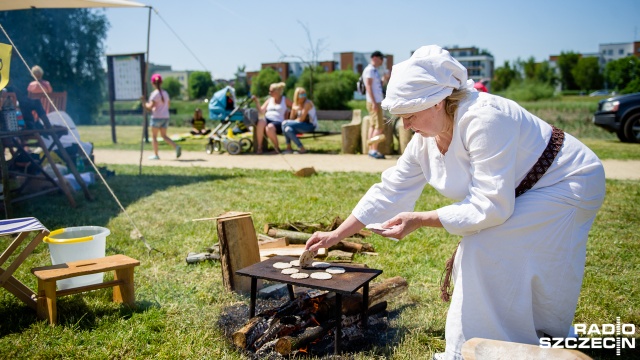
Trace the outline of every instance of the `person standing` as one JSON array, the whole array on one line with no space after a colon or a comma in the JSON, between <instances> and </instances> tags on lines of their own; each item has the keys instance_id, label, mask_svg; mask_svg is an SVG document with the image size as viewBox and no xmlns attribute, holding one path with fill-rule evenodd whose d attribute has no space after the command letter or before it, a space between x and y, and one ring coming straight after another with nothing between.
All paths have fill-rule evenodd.
<instances>
[{"instance_id":1,"label":"person standing","mask_svg":"<svg viewBox=\"0 0 640 360\"><path fill-rule=\"evenodd\" d=\"M149 96L149 100L147 103L143 97L142 102L145 109L152 112L151 118L152 136L152 143L154 154L148 158L151 160L159 160L158 149L158 144L157 137L159 132L166 143L170 144L175 149L176 157L178 159L181 155L181 147L176 144L167 136L167 130L169 122L169 109L170 101L169 94L161 88L162 82L162 78L160 74L154 74L151 78L151 82L155 89Z\"/></svg>"},{"instance_id":2,"label":"person standing","mask_svg":"<svg viewBox=\"0 0 640 360\"><path fill-rule=\"evenodd\" d=\"M462 238L448 264L441 292L442 300L451 301L445 325L446 353L437 357L452 360L462 360L461 348L465 341L475 337L537 345L542 336L566 337L570 331L577 304L584 272L588 233L605 197L605 174L600 160L590 149L574 137L547 123L511 100L474 90L466 69L443 48L433 45L419 48L409 59L394 66L383 107L402 119L404 127L416 132L397 164L383 172L381 182L372 186L356 206L349 217L334 231L314 233L305 245L310 252L329 247L354 234L368 224L380 224L373 232L386 237L401 239L422 227L442 228ZM451 200L450 204L436 209L413 209L426 184ZM453 280L455 286L451 295L447 279Z\"/></svg>"},{"instance_id":3,"label":"person standing","mask_svg":"<svg viewBox=\"0 0 640 360\"><path fill-rule=\"evenodd\" d=\"M383 64L384 55L379 51L373 51L370 62L363 71L362 76L364 80L366 91L366 107L370 117L370 127L368 139L370 140L374 137L384 133L384 118L381 103L383 99L383 82L377 69ZM378 142L370 142L368 154L372 157L378 159L385 159L384 155L378 151Z\"/></svg>"}]
</instances>

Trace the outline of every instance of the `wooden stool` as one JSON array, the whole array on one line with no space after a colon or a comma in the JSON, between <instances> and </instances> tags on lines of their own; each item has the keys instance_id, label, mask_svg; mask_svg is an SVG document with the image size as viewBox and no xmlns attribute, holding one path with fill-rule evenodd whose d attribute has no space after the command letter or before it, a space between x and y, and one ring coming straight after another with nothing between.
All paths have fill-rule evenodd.
<instances>
[{"instance_id":1,"label":"wooden stool","mask_svg":"<svg viewBox=\"0 0 640 360\"><path fill-rule=\"evenodd\" d=\"M51 325L55 325L57 321L57 313L56 302L58 297L104 288L113 287L113 302L123 303L131 307L135 307L134 278L134 267L140 265L139 261L124 255L119 254L101 258L71 262L64 264L34 268L30 271L38 278L37 313L40 319L48 319ZM114 280L91 285L56 291L56 281L74 277L105 272L115 270Z\"/></svg>"}]
</instances>

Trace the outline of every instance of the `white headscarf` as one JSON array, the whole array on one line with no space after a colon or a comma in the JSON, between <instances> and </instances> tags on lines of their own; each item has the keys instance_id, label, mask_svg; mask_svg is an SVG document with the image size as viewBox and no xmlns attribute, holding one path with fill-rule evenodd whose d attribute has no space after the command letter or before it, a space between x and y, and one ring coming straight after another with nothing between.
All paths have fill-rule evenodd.
<instances>
[{"instance_id":1,"label":"white headscarf","mask_svg":"<svg viewBox=\"0 0 640 360\"><path fill-rule=\"evenodd\" d=\"M392 73L387 89L386 97L382 102L382 108L388 110L395 115L413 113L426 109L438 103L450 95L457 88L473 86L473 80L468 84L467 69L451 56L449 52L436 45L422 46L407 60L393 66Z\"/></svg>"}]
</instances>

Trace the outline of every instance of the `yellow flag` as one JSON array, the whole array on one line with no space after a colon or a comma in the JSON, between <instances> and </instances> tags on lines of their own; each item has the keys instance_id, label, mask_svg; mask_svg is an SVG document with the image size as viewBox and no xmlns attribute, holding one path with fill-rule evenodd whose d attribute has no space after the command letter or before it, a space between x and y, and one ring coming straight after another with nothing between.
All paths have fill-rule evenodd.
<instances>
[{"instance_id":1,"label":"yellow flag","mask_svg":"<svg viewBox=\"0 0 640 360\"><path fill-rule=\"evenodd\" d=\"M8 82L9 81L10 65L12 50L12 46L7 44L0 43L0 90L4 89Z\"/></svg>"}]
</instances>

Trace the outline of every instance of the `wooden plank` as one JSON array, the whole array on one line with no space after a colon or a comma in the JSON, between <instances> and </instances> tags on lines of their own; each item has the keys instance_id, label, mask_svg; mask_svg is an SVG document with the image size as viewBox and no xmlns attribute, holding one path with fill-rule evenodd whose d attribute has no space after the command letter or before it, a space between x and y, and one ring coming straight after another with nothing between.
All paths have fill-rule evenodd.
<instances>
[{"instance_id":1,"label":"wooden plank","mask_svg":"<svg viewBox=\"0 0 640 360\"><path fill-rule=\"evenodd\" d=\"M217 231L220 244L222 275L224 287L228 290L235 291L240 293L249 294L251 290L251 279L235 274L236 271L260 261L260 254L255 230L250 213L245 213L231 212L221 215L217 220Z\"/></svg>"},{"instance_id":2,"label":"wooden plank","mask_svg":"<svg viewBox=\"0 0 640 360\"><path fill-rule=\"evenodd\" d=\"M575 350L552 348L542 348L537 345L526 344L495 340L479 338L473 338L466 341L463 345L461 350L464 360L487 360L501 358L505 358L506 353L508 358L515 359L544 359L567 360L586 360L592 358L579 351Z\"/></svg>"},{"instance_id":3,"label":"wooden plank","mask_svg":"<svg viewBox=\"0 0 640 360\"><path fill-rule=\"evenodd\" d=\"M259 241L258 244L260 250L271 248L278 248L290 246L288 240L284 237L280 237L282 238L278 238L269 240Z\"/></svg>"},{"instance_id":4,"label":"wooden plank","mask_svg":"<svg viewBox=\"0 0 640 360\"><path fill-rule=\"evenodd\" d=\"M38 278L45 281L58 280L69 278L77 276L104 272L112 270L127 268L140 265L139 261L118 253L117 255L108 256L103 258L76 261L63 264L33 268L32 273Z\"/></svg>"},{"instance_id":5,"label":"wooden plank","mask_svg":"<svg viewBox=\"0 0 640 360\"><path fill-rule=\"evenodd\" d=\"M286 256L300 256L304 251L306 245L289 245L289 246L274 248L260 249L260 257ZM326 255L326 249L322 248L318 252L317 256L322 257Z\"/></svg>"}]
</instances>

